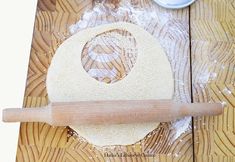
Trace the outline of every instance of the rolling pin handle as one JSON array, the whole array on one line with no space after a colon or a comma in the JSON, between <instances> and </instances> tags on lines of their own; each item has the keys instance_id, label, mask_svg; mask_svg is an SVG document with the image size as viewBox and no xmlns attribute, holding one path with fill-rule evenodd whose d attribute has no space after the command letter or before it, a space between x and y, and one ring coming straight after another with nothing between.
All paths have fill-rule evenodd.
<instances>
[{"instance_id":1,"label":"rolling pin handle","mask_svg":"<svg viewBox=\"0 0 235 162\"><path fill-rule=\"evenodd\" d=\"M182 109L181 109L183 114L186 116L191 116L195 117L200 116L210 116L219 115L223 113L223 105L219 103L191 103L193 104L188 105L190 104L182 104Z\"/></svg>"},{"instance_id":2,"label":"rolling pin handle","mask_svg":"<svg viewBox=\"0 0 235 162\"><path fill-rule=\"evenodd\" d=\"M47 107L41 107L39 108L8 108L3 110L2 113L2 121L5 122L40 122L47 122L48 124L48 120L50 123L50 109Z\"/></svg>"}]
</instances>

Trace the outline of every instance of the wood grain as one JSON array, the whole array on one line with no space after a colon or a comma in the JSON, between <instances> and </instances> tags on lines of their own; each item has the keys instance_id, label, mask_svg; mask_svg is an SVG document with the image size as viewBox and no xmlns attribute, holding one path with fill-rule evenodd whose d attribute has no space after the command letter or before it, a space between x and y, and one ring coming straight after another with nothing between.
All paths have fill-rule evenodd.
<instances>
[{"instance_id":1,"label":"wood grain","mask_svg":"<svg viewBox=\"0 0 235 162\"><path fill-rule=\"evenodd\" d=\"M235 63L235 28L234 15L235 11L234 2L229 0L214 1L210 0L201 0L191 6L191 35L192 43L191 50L192 59L193 97L195 102L220 102L224 104L224 111L223 115L216 117L202 117L194 119L195 132L194 137L196 161L234 161L235 149L234 151L235 113L235 75L234 71Z\"/></svg>"},{"instance_id":2,"label":"wood grain","mask_svg":"<svg viewBox=\"0 0 235 162\"><path fill-rule=\"evenodd\" d=\"M76 15L70 13L64 12L58 12L58 11L53 13L53 22L54 28L53 32L58 32L63 34L67 34L67 36L70 36L69 28L71 25L76 23L79 19L80 18Z\"/></svg>"},{"instance_id":3,"label":"wood grain","mask_svg":"<svg viewBox=\"0 0 235 162\"><path fill-rule=\"evenodd\" d=\"M38 6L37 4L38 10L44 11L48 11L53 12L55 10L56 6L56 0L38 0Z\"/></svg>"},{"instance_id":4,"label":"wood grain","mask_svg":"<svg viewBox=\"0 0 235 162\"><path fill-rule=\"evenodd\" d=\"M56 11L61 13L62 12L66 13L70 13L74 15L75 15L79 14L78 15L82 14L85 10L89 10L92 6L93 1L91 0L57 0L56 3Z\"/></svg>"},{"instance_id":5,"label":"wood grain","mask_svg":"<svg viewBox=\"0 0 235 162\"><path fill-rule=\"evenodd\" d=\"M110 148L97 148L90 144L84 139L78 136L73 130L63 127L52 127L43 123L22 123L20 131L19 142L17 152L17 161L74 161L143 161L147 161L151 162L156 161L168 162L183 161L193 161L192 132L189 124L185 132L182 132L177 135L177 131L174 127L174 123L161 123L160 126L150 133L142 140L132 145L124 146L118 146ZM93 5L92 1L78 0L57 0L54 4L54 1L44 1L40 0L37 12L30 59L24 106L30 107L42 106L48 103L46 88L45 83L47 69L54 54L59 45L71 36L69 26L77 22L81 17L85 10L90 9ZM165 51L174 70L175 86L175 91L174 100L181 102L190 102L190 64L189 13L189 9L173 10L169 10L161 8L150 0L129 0L130 4L135 7L140 7L157 15L157 19L152 19L144 28L160 41ZM105 16L97 15L89 24L90 26L99 24L99 20L110 20L110 22L121 21L131 21L127 13L123 16L118 18L114 16ZM152 155L152 157L141 156L119 157L105 157L105 153L126 153L137 154L143 153ZM115 6L114 10L119 7L119 1L109 1L107 5Z\"/></svg>"},{"instance_id":6,"label":"wood grain","mask_svg":"<svg viewBox=\"0 0 235 162\"><path fill-rule=\"evenodd\" d=\"M211 156L196 156L196 161L199 162L206 162L204 161L209 162L234 162L235 160L234 156L226 156L228 157L222 156L218 156L215 155Z\"/></svg>"},{"instance_id":7,"label":"wood grain","mask_svg":"<svg viewBox=\"0 0 235 162\"><path fill-rule=\"evenodd\" d=\"M35 28L39 31L52 32L53 30L53 14L52 12L44 11L38 11L36 17L35 24Z\"/></svg>"}]
</instances>

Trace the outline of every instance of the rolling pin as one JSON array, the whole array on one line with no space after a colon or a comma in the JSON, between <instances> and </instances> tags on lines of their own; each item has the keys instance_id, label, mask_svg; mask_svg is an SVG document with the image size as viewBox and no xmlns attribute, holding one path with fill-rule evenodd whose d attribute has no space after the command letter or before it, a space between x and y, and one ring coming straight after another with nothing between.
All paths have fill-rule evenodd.
<instances>
[{"instance_id":1,"label":"rolling pin","mask_svg":"<svg viewBox=\"0 0 235 162\"><path fill-rule=\"evenodd\" d=\"M44 107L34 108L11 108L3 110L3 122L45 122L51 125L56 126L80 125L91 124L125 124L129 123L152 122L167 122L181 118L187 116L195 116L218 115L222 113L223 109L222 105L217 103L194 103L190 104L186 103L176 103L170 100L117 100L113 101L96 101L66 102L62 102L52 103Z\"/></svg>"}]
</instances>

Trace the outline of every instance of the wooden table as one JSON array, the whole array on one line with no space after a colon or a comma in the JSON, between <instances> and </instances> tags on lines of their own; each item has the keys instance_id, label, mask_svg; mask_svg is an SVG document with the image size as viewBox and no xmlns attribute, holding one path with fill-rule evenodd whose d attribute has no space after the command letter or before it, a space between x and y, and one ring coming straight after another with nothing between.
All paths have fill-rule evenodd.
<instances>
[{"instance_id":1,"label":"wooden table","mask_svg":"<svg viewBox=\"0 0 235 162\"><path fill-rule=\"evenodd\" d=\"M153 132L147 135L145 139L132 145L122 146L106 149L94 147L83 139L75 137L69 128L65 127L52 127L44 123L22 123L20 128L18 149L16 159L20 162L47 161L49 162L70 161L77 161L81 162L86 161L146 161L153 162L194 161L214 162L219 161L230 162L235 161L235 76L235 4L234 0L199 0L189 8L178 10L169 10L159 7L150 0L129 0L132 4L143 7L149 7L156 11L159 15L164 15L164 19L157 28L152 27L154 36L164 43L171 43L165 48L168 59L175 60L171 62L172 66L175 70L174 76L175 80L175 94L174 99L183 102L223 102L225 106L224 114L218 117L203 117L194 119L192 123L193 129L189 129L181 134L176 140L172 140L176 132L172 128L170 123L163 123ZM48 102L45 81L48 67L56 49L64 40L70 36L68 27L80 20L82 13L87 9L92 8L93 4L92 0L39 0L37 10L28 73L27 84L25 94L24 107L33 107L46 105ZM155 156L146 157L142 156L117 157L105 157L105 152L111 153L116 152L135 154L147 153Z\"/></svg>"}]
</instances>

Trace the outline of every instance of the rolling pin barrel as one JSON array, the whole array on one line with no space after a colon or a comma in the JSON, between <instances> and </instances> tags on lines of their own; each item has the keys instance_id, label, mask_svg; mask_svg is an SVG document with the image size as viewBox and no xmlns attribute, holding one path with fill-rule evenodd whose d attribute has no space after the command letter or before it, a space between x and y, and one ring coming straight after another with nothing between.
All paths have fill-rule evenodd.
<instances>
[{"instance_id":1,"label":"rolling pin barrel","mask_svg":"<svg viewBox=\"0 0 235 162\"><path fill-rule=\"evenodd\" d=\"M84 124L125 124L132 123L155 122L167 122L181 118L187 116L217 115L222 113L222 104L205 104L197 103L191 104L175 103L169 100L141 100L125 101L99 101L87 102L63 103L55 103L51 105L56 108L52 109L52 121L54 125L63 125L67 121L66 125L71 125L71 123Z\"/></svg>"},{"instance_id":2,"label":"rolling pin barrel","mask_svg":"<svg viewBox=\"0 0 235 162\"><path fill-rule=\"evenodd\" d=\"M155 122L167 122L181 118L187 116L218 115L222 113L222 104L216 104L197 103L193 104L175 103L169 100L125 100L119 101L86 101L67 103L53 103L43 108L12 109L5 109L3 112L3 121L10 122L45 122L55 126L79 125L94 124L125 124L132 123Z\"/></svg>"}]
</instances>

